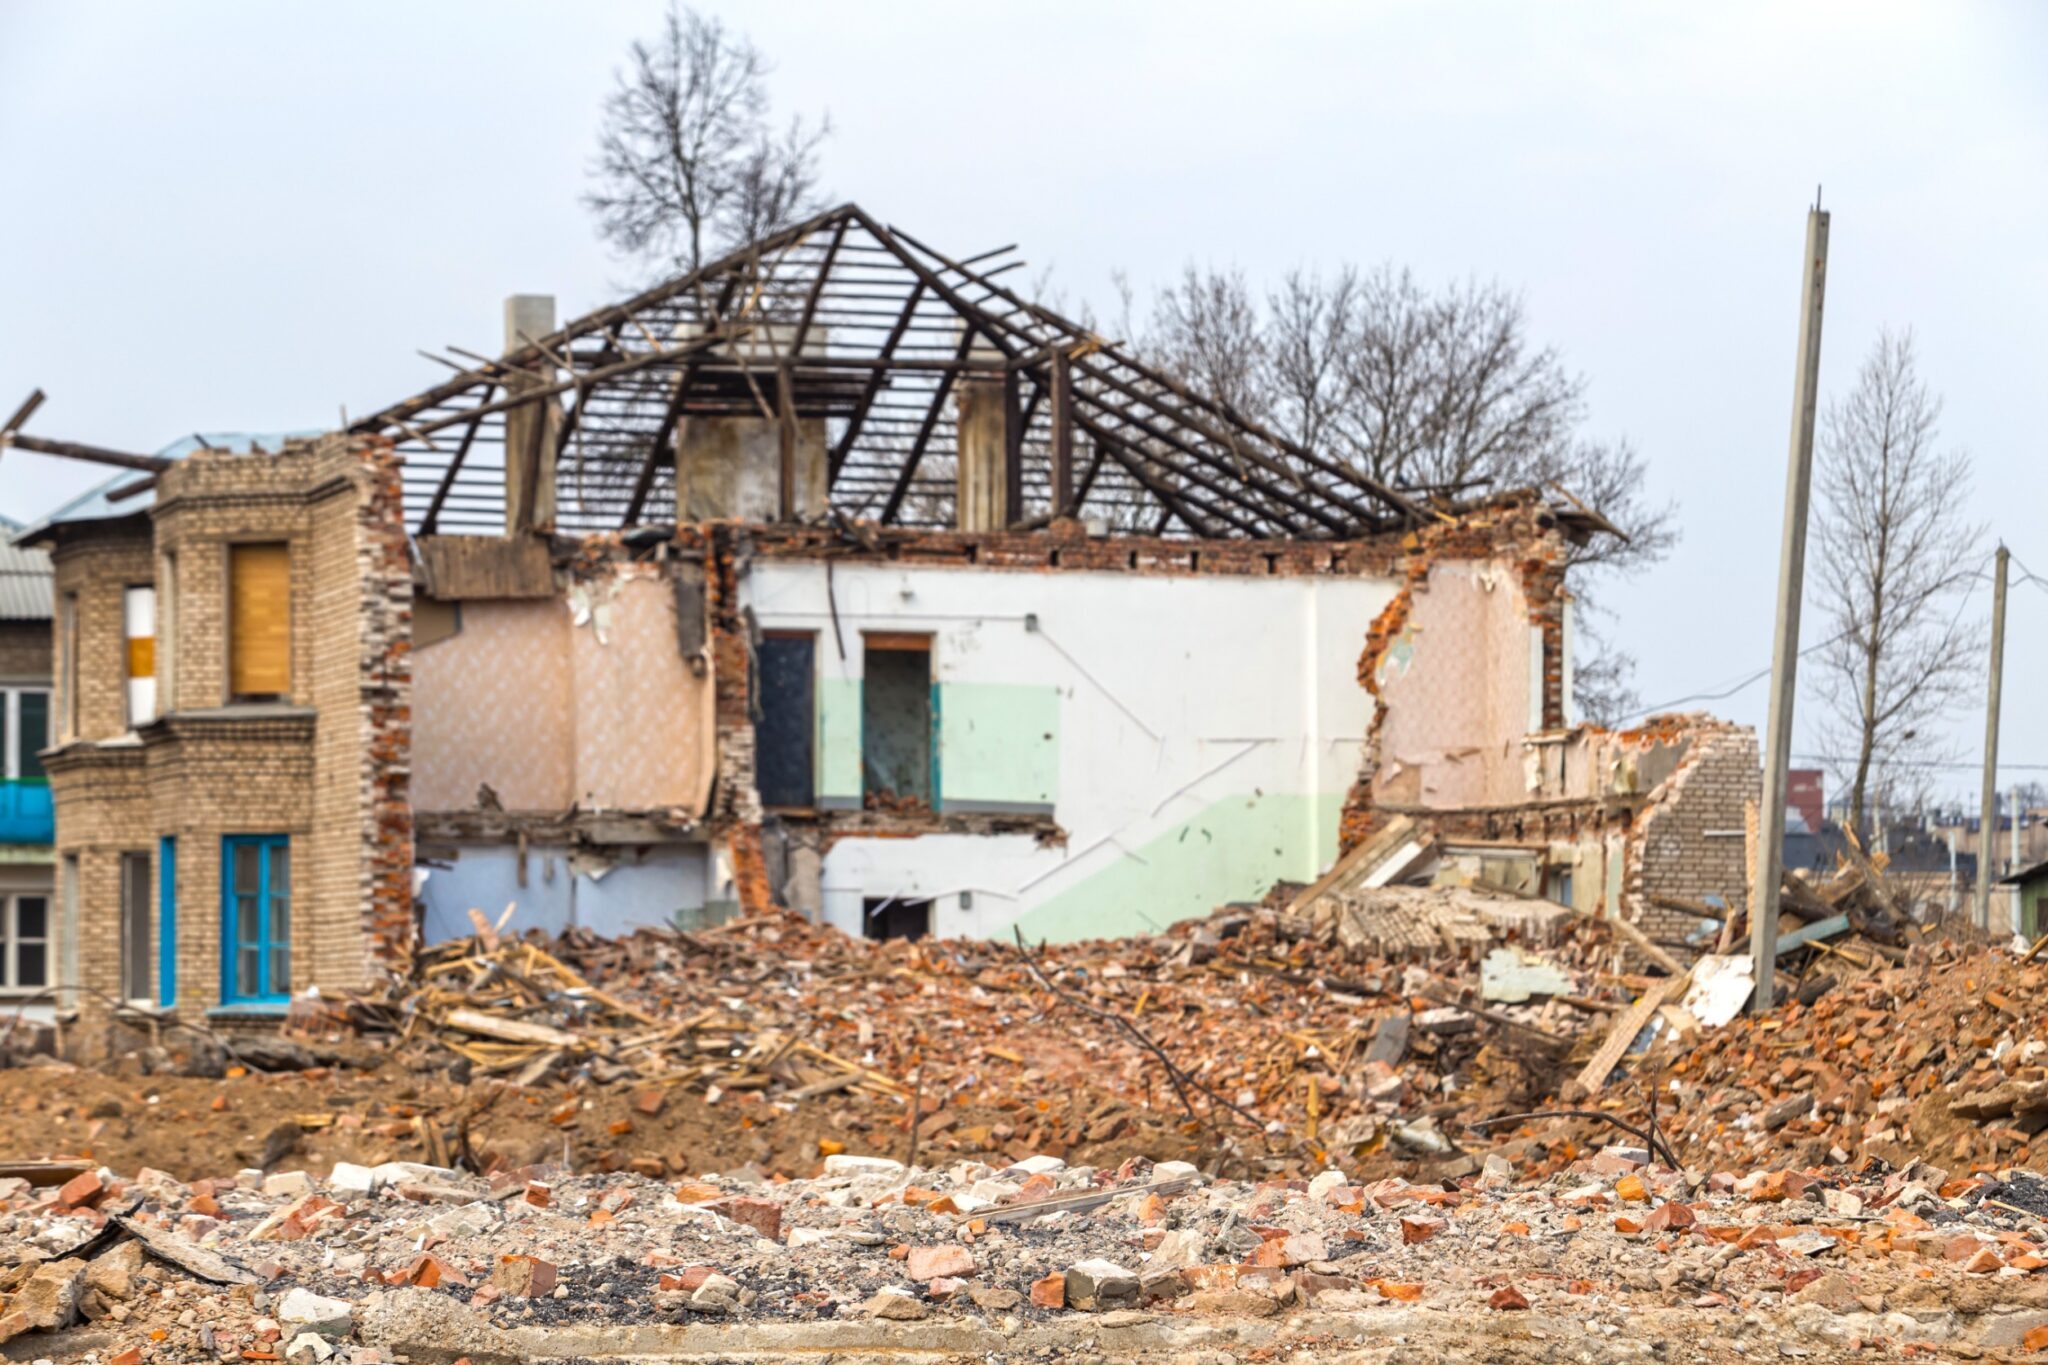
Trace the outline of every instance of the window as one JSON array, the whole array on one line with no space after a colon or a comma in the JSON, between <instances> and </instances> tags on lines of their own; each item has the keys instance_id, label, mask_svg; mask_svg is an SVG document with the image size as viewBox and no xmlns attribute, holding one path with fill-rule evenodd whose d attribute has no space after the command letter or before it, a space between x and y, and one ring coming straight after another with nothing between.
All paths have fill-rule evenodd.
<instances>
[{"instance_id":1,"label":"window","mask_svg":"<svg viewBox=\"0 0 2048 1365\"><path fill-rule=\"evenodd\" d=\"M869 806L931 809L935 792L930 636L879 632L866 634L862 694L862 757L864 802Z\"/></svg>"},{"instance_id":2,"label":"window","mask_svg":"<svg viewBox=\"0 0 2048 1365\"><path fill-rule=\"evenodd\" d=\"M229 573L230 619L230 695L236 699L266 699L287 696L291 686L290 650L291 620L289 547L281 543L231 545Z\"/></svg>"},{"instance_id":3,"label":"window","mask_svg":"<svg viewBox=\"0 0 2048 1365\"><path fill-rule=\"evenodd\" d=\"M121 996L127 1001L146 1003L150 998L150 860L147 852L125 852L120 855L121 972Z\"/></svg>"},{"instance_id":4,"label":"window","mask_svg":"<svg viewBox=\"0 0 2048 1365\"><path fill-rule=\"evenodd\" d=\"M929 933L931 920L931 902L927 900L906 900L891 897L864 899L863 932L865 937L875 940L904 939L921 939Z\"/></svg>"},{"instance_id":5,"label":"window","mask_svg":"<svg viewBox=\"0 0 2048 1365\"><path fill-rule=\"evenodd\" d=\"M127 726L132 729L155 718L157 698L156 639L156 592L153 586L132 586L124 589L123 610L125 698Z\"/></svg>"},{"instance_id":6,"label":"window","mask_svg":"<svg viewBox=\"0 0 2048 1365\"><path fill-rule=\"evenodd\" d=\"M18 894L0 898L0 987L15 990L34 990L49 985L49 905L47 896Z\"/></svg>"},{"instance_id":7,"label":"window","mask_svg":"<svg viewBox=\"0 0 2048 1365\"><path fill-rule=\"evenodd\" d=\"M772 632L761 638L756 652L757 668L756 781L761 800L765 806L806 808L815 805L814 760L814 636L808 633Z\"/></svg>"},{"instance_id":8,"label":"window","mask_svg":"<svg viewBox=\"0 0 2048 1365\"><path fill-rule=\"evenodd\" d=\"M223 895L223 1003L275 1003L287 1000L290 993L290 849L287 835L237 835L224 838Z\"/></svg>"},{"instance_id":9,"label":"window","mask_svg":"<svg viewBox=\"0 0 2048 1365\"><path fill-rule=\"evenodd\" d=\"M10 780L25 779L42 780L46 775L38 755L49 743L50 692L43 688L0 688L0 741L4 754L0 759L0 775Z\"/></svg>"}]
</instances>

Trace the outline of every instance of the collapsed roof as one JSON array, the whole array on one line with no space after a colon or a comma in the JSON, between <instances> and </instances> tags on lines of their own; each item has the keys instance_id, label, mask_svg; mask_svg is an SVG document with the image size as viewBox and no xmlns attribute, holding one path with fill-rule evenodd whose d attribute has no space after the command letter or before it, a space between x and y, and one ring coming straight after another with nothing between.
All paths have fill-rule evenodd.
<instances>
[{"instance_id":1,"label":"collapsed roof","mask_svg":"<svg viewBox=\"0 0 2048 1365\"><path fill-rule=\"evenodd\" d=\"M824 420L830 506L842 514L908 527L953 525L957 385L978 380L1004 384L1012 526L1040 526L1059 514L1102 519L1116 528L1201 537L1349 538L1426 518L1418 504L1353 467L1304 447L1135 359L1091 331L1011 292L997 278L1022 265L1004 249L956 261L849 204L832 209L624 302L598 311L351 425L353 432L388 435L404 454L407 519L416 532L498 532L504 527L507 414L545 399L562 404L555 449L557 530L584 533L674 522L676 429L685 419L745 416L787 423Z\"/></svg>"}]
</instances>

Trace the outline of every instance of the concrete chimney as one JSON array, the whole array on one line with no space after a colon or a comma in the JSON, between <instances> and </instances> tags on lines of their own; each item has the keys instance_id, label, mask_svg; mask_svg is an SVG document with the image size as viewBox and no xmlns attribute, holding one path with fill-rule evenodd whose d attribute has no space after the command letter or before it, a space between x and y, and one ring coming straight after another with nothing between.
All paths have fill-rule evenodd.
<instances>
[{"instance_id":1,"label":"concrete chimney","mask_svg":"<svg viewBox=\"0 0 2048 1365\"><path fill-rule=\"evenodd\" d=\"M552 529L555 518L555 460L564 414L558 397L521 405L506 412L504 464L505 478L505 525L508 536ZM508 297L504 303L505 355L522 349L555 331L555 301L552 295L517 294ZM546 387L554 373L552 363L543 358L523 368L534 373L509 380L508 395Z\"/></svg>"}]
</instances>

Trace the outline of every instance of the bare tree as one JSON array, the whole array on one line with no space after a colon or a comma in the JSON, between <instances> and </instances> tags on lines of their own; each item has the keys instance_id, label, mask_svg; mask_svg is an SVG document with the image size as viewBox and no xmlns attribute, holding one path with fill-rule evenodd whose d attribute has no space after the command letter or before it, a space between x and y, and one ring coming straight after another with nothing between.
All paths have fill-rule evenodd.
<instances>
[{"instance_id":1,"label":"bare tree","mask_svg":"<svg viewBox=\"0 0 2048 1365\"><path fill-rule=\"evenodd\" d=\"M1198 270L1189 264L1178 281L1155 296L1149 336L1151 345L1181 381L1242 411L1255 412L1265 408L1266 338L1258 305L1241 271Z\"/></svg>"},{"instance_id":2,"label":"bare tree","mask_svg":"<svg viewBox=\"0 0 2048 1365\"><path fill-rule=\"evenodd\" d=\"M1938 755L1934 726L1974 676L1976 625L1962 622L1961 601L1980 563L1983 526L1966 522L1961 512L1971 473L1966 454L1938 449L1940 402L1920 378L1911 333L1882 332L1859 371L1854 388L1827 408L1817 475L1818 590L1830 633L1818 686L1828 714L1826 749L1845 758L1851 827L1864 831L1866 813L1917 784L1916 763Z\"/></svg>"},{"instance_id":3,"label":"bare tree","mask_svg":"<svg viewBox=\"0 0 2048 1365\"><path fill-rule=\"evenodd\" d=\"M1585 382L1567 370L1557 350L1532 344L1521 300L1496 285L1469 283L1431 293L1406 270L1293 271L1258 306L1241 272L1190 268L1156 296L1149 324L1133 336L1141 353L1186 381L1265 421L1301 444L1399 487L1460 495L1491 488L1551 485L1600 513L1624 533L1575 548L1583 662L1575 669L1575 698L1588 716L1609 722L1636 709L1631 660L1616 650L1596 622L1598 580L1632 575L1663 559L1678 539L1674 506L1650 498L1644 461L1628 443L1589 441L1581 433L1586 417Z\"/></svg>"},{"instance_id":4,"label":"bare tree","mask_svg":"<svg viewBox=\"0 0 2048 1365\"><path fill-rule=\"evenodd\" d=\"M663 34L653 42L636 41L606 100L592 192L585 197L598 222L599 235L617 249L665 271L686 273L704 263L708 253L746 242L798 220L819 209L818 152L830 130L828 118L812 124L795 117L779 136L769 129L767 79L773 68L749 39L686 7L675 5L666 13Z\"/></svg>"}]
</instances>

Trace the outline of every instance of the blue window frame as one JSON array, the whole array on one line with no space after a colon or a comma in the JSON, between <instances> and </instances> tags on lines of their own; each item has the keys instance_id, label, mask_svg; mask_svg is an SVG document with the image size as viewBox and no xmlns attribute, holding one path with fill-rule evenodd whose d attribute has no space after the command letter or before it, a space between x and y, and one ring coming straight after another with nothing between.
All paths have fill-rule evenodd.
<instances>
[{"instance_id":1,"label":"blue window frame","mask_svg":"<svg viewBox=\"0 0 2048 1365\"><path fill-rule=\"evenodd\" d=\"M158 1002L161 1008L168 1009L176 1005L176 946L177 924L176 891L176 854L177 842L175 836L161 836L159 853L158 923L159 975Z\"/></svg>"},{"instance_id":2,"label":"blue window frame","mask_svg":"<svg viewBox=\"0 0 2048 1365\"><path fill-rule=\"evenodd\" d=\"M223 1004L276 1004L290 999L290 845L286 835L230 835L223 838Z\"/></svg>"}]
</instances>

